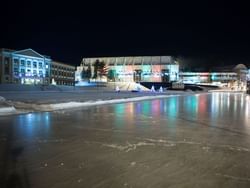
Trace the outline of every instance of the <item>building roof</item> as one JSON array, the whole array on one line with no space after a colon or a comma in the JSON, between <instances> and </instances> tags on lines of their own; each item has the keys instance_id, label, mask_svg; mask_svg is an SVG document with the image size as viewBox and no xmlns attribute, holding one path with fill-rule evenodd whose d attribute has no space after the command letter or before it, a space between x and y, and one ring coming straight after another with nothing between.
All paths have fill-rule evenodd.
<instances>
[{"instance_id":1,"label":"building roof","mask_svg":"<svg viewBox=\"0 0 250 188\"><path fill-rule=\"evenodd\" d=\"M22 55L35 57L42 58L46 58L44 56L33 50L29 48L29 49L20 50L18 51L14 51L13 54L17 54Z\"/></svg>"},{"instance_id":2,"label":"building roof","mask_svg":"<svg viewBox=\"0 0 250 188\"><path fill-rule=\"evenodd\" d=\"M5 48L1 48L0 51L3 52L14 52L14 50Z\"/></svg>"},{"instance_id":3,"label":"building roof","mask_svg":"<svg viewBox=\"0 0 250 188\"><path fill-rule=\"evenodd\" d=\"M249 69L245 66L247 65L241 64L239 64L235 66L234 69L237 70L247 70Z\"/></svg>"},{"instance_id":4,"label":"building roof","mask_svg":"<svg viewBox=\"0 0 250 188\"><path fill-rule=\"evenodd\" d=\"M15 50L3 48L1 48L1 52L6 52L20 55L29 56L40 58L45 58L50 59L50 56L44 55L42 55L34 50L30 48L21 50Z\"/></svg>"},{"instance_id":5,"label":"building roof","mask_svg":"<svg viewBox=\"0 0 250 188\"><path fill-rule=\"evenodd\" d=\"M68 64L57 61L52 60L52 64L55 64L63 66L69 66L67 67L74 68L75 70L75 66L73 65Z\"/></svg>"},{"instance_id":6,"label":"building roof","mask_svg":"<svg viewBox=\"0 0 250 188\"><path fill-rule=\"evenodd\" d=\"M149 64L160 63L175 64L179 64L175 61L174 61L173 57L169 56L125 56L121 57L103 57L87 58L83 58L82 62L83 64L87 63L86 64L95 62L96 60L103 61L107 63L125 64L137 64L135 63L142 64Z\"/></svg>"}]
</instances>

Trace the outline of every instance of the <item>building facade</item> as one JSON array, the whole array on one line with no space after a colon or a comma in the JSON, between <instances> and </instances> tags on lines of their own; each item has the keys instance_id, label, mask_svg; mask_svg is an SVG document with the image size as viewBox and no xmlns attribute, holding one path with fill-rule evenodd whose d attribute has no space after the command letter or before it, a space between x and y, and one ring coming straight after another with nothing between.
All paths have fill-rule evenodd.
<instances>
[{"instance_id":1,"label":"building facade","mask_svg":"<svg viewBox=\"0 0 250 188\"><path fill-rule=\"evenodd\" d=\"M217 69L210 71L212 72L180 72L179 75L180 81L184 82L185 83L206 83L217 82L226 83L235 82L242 83L246 83L249 77L249 73L247 68L246 66L242 64L239 64L235 66L230 66L223 68L224 67L215 68Z\"/></svg>"},{"instance_id":2,"label":"building facade","mask_svg":"<svg viewBox=\"0 0 250 188\"><path fill-rule=\"evenodd\" d=\"M0 52L0 83L5 83L28 84L49 84L50 82L50 74L51 58L40 54L31 49L28 49L17 51L6 49L1 49Z\"/></svg>"},{"instance_id":3,"label":"building facade","mask_svg":"<svg viewBox=\"0 0 250 188\"><path fill-rule=\"evenodd\" d=\"M56 61L52 61L51 68L51 83L57 85L66 85L73 86L75 82L75 67L71 65L66 64Z\"/></svg>"},{"instance_id":4,"label":"building facade","mask_svg":"<svg viewBox=\"0 0 250 188\"><path fill-rule=\"evenodd\" d=\"M246 66L242 64L239 64L235 66L219 67L215 68L212 72L180 72L179 74L179 78L181 82L185 83L198 84L202 84L206 83L211 84L211 83L216 85L230 88L233 90L246 90L248 79L249 81L250 77L249 71Z\"/></svg>"},{"instance_id":5,"label":"building facade","mask_svg":"<svg viewBox=\"0 0 250 188\"><path fill-rule=\"evenodd\" d=\"M250 69L248 69L248 71L247 80L250 81Z\"/></svg>"},{"instance_id":6,"label":"building facade","mask_svg":"<svg viewBox=\"0 0 250 188\"><path fill-rule=\"evenodd\" d=\"M89 58L82 58L82 62L80 67L77 67L76 76L76 81L81 81L81 71L88 69L90 64L91 70L91 74L93 77L94 71L94 65L96 61L103 62L107 68L106 81L133 82L162 82L177 81L179 73L179 65L177 61L173 57L169 56L138 56L134 57L111 57Z\"/></svg>"},{"instance_id":7,"label":"building facade","mask_svg":"<svg viewBox=\"0 0 250 188\"><path fill-rule=\"evenodd\" d=\"M226 83L232 81L237 81L237 73L233 72L180 72L179 75L179 79L184 83L202 83L219 82Z\"/></svg>"},{"instance_id":8,"label":"building facade","mask_svg":"<svg viewBox=\"0 0 250 188\"><path fill-rule=\"evenodd\" d=\"M42 55L31 49L20 50L18 51L6 49L0 49L0 84L6 83L21 84L43 84L47 85L51 84L60 85L68 85L72 86L75 82L75 68L74 66L55 61L53 61L50 57Z\"/></svg>"}]
</instances>

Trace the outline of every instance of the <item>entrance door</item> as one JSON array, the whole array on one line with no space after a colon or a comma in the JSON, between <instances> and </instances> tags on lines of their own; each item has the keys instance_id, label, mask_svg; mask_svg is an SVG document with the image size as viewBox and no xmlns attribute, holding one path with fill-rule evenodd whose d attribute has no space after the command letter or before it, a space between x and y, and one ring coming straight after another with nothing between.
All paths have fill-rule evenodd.
<instances>
[{"instance_id":1,"label":"entrance door","mask_svg":"<svg viewBox=\"0 0 250 188\"><path fill-rule=\"evenodd\" d=\"M169 82L170 78L169 71L169 69L162 69L161 74L162 72L161 76L162 78L162 82Z\"/></svg>"},{"instance_id":2,"label":"entrance door","mask_svg":"<svg viewBox=\"0 0 250 188\"><path fill-rule=\"evenodd\" d=\"M141 80L141 76L142 70L140 69L138 69L134 71L134 81L136 82L140 82Z\"/></svg>"}]
</instances>

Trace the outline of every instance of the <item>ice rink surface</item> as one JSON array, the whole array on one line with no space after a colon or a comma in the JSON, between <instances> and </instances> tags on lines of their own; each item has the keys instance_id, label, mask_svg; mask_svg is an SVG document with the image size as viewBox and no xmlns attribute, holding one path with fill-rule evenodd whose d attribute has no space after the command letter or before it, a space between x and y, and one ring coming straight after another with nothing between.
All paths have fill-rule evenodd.
<instances>
[{"instance_id":1,"label":"ice rink surface","mask_svg":"<svg viewBox=\"0 0 250 188\"><path fill-rule=\"evenodd\" d=\"M169 98L88 107L50 112L41 112L10 116L0 116L0 145L1 153L0 170L1 176L0 187L51 187L55 188L68 187L176 187L250 187L250 97L244 94L228 93L199 94L167 97Z\"/></svg>"}]
</instances>

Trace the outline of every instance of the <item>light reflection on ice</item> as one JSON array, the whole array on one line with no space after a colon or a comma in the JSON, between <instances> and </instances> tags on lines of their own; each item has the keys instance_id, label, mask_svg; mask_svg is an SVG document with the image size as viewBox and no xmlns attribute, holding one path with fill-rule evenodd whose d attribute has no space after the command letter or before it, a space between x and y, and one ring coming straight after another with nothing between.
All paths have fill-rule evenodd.
<instances>
[{"instance_id":1,"label":"light reflection on ice","mask_svg":"<svg viewBox=\"0 0 250 188\"><path fill-rule=\"evenodd\" d=\"M50 113L48 112L44 113L31 113L23 115L18 116L18 117L16 120L16 124L18 124L18 130L19 130L21 135L24 136L30 137L34 136L34 132L37 132L39 129L44 130L45 133L47 134L50 128L51 119L50 118Z\"/></svg>"},{"instance_id":2,"label":"light reflection on ice","mask_svg":"<svg viewBox=\"0 0 250 188\"><path fill-rule=\"evenodd\" d=\"M85 110L77 110L73 112L68 112L68 116L61 116L61 114L53 113L37 113L22 115L18 116L15 121L18 125L20 133L26 136L33 136L35 131L43 131L45 135L49 133L52 119L52 115L56 117L60 117L62 122L67 118L73 117L74 121L71 126L86 127L90 126L94 127L103 126L103 128L110 126L115 129L124 129L135 130L145 127L155 127L160 126L168 128L169 133L175 134L178 130L178 126L193 125L199 126L199 123L206 122L206 125L220 127L229 127L235 129L239 129L243 127L247 128L246 130L250 128L250 97L244 94L226 93L212 93L210 94L191 95L183 96L176 96L160 99L140 101L135 102L114 104L102 106L94 107L90 109L86 108ZM104 124L107 119L109 123Z\"/></svg>"},{"instance_id":3,"label":"light reflection on ice","mask_svg":"<svg viewBox=\"0 0 250 188\"><path fill-rule=\"evenodd\" d=\"M133 103L125 104L119 104L115 105L115 109L120 109L115 111L120 115L124 115L123 120L127 119L128 120L125 126L130 122L136 122L136 117L144 117L144 120L149 124L154 122L146 118L151 117L156 120L156 121L160 119L164 120L163 124L174 126L180 120L179 118L189 119L193 121L201 122L206 121L210 122L210 126L225 126L229 125L233 127L242 126L250 126L249 119L249 104L250 102L249 97L244 94L226 93L213 93L209 94L192 95L177 97L171 97L163 99L158 99L150 101L144 101ZM121 113L121 109L125 110Z\"/></svg>"}]
</instances>

